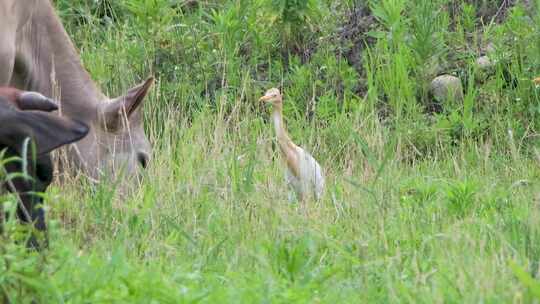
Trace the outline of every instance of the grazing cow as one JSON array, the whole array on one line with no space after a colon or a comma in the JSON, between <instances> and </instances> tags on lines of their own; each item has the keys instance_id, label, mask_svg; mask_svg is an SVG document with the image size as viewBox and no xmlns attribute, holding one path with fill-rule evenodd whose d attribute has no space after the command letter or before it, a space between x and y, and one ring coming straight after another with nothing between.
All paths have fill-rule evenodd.
<instances>
[{"instance_id":1,"label":"grazing cow","mask_svg":"<svg viewBox=\"0 0 540 304\"><path fill-rule=\"evenodd\" d=\"M26 176L19 174L3 183L2 188L18 194L20 200L17 210L17 214L21 221L28 223L32 222L37 231L45 231L46 227L43 209L38 206L43 201L39 193L45 192L52 180L53 169L51 157L49 152L63 145L71 143L80 139L88 133L88 128L84 123L45 112L57 109L56 104L51 100L38 93L32 92L24 92L9 88L0 88L0 149L5 157L19 156L26 161L9 161L4 167L0 167L0 175L26 172ZM41 247L33 232L28 244L30 247L37 248Z\"/></svg>"},{"instance_id":2,"label":"grazing cow","mask_svg":"<svg viewBox=\"0 0 540 304\"><path fill-rule=\"evenodd\" d=\"M99 180L103 173L112 174L122 171L128 176L137 176L141 167L146 167L149 161L151 147L143 129L142 112L143 101L153 83L153 77L131 89L123 96L111 99L104 95L92 80L82 64L78 53L55 12L50 0L1 0L0 5L0 86L7 85L31 91L37 91L47 96L53 96L53 93L59 93L60 111L63 116L83 122L89 126L89 134L75 145L71 145L68 151L69 160L82 172L95 180Z\"/></svg>"}]
</instances>

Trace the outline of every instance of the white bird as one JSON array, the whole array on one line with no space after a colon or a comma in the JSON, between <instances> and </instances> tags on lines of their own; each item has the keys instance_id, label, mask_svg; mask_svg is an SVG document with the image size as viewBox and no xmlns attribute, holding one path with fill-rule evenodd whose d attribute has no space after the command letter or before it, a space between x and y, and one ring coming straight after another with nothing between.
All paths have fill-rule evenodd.
<instances>
[{"instance_id":1,"label":"white bird","mask_svg":"<svg viewBox=\"0 0 540 304\"><path fill-rule=\"evenodd\" d=\"M287 166L286 179L287 184L294 190L299 201L303 201L312 195L318 200L322 197L324 190L324 176L320 165L310 154L300 147L295 144L290 138L285 128L283 117L283 101L280 92L277 88L271 88L259 100L268 104L271 104L273 108L272 117L278 144Z\"/></svg>"}]
</instances>

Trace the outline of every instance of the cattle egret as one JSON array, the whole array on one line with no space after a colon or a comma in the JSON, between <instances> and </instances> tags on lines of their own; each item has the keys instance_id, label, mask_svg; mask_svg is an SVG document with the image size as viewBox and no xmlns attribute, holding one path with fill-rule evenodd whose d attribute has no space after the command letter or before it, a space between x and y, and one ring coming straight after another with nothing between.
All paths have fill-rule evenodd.
<instances>
[{"instance_id":1,"label":"cattle egret","mask_svg":"<svg viewBox=\"0 0 540 304\"><path fill-rule=\"evenodd\" d=\"M282 155L287 165L287 169L285 178L287 183L294 191L298 200L303 201L312 195L318 200L322 197L324 189L324 178L322 170L319 164L310 154L300 147L295 144L290 138L285 128L283 117L283 101L279 89L273 88L267 91L264 96L260 98L260 101L273 106L272 118L278 143Z\"/></svg>"}]
</instances>

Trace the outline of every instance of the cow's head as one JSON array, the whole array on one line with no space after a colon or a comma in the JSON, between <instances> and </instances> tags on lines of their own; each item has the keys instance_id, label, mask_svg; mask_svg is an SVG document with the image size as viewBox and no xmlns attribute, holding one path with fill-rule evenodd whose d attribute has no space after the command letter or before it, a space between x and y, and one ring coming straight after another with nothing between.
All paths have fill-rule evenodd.
<instances>
[{"instance_id":1,"label":"cow's head","mask_svg":"<svg viewBox=\"0 0 540 304\"><path fill-rule=\"evenodd\" d=\"M42 231L46 229L43 210L36 207L42 200L38 193L46 190L52 180L53 170L51 158L49 152L61 146L79 140L87 134L88 128L85 124L45 112L43 111L51 111L57 108L56 104L51 100L38 93L26 93L8 96L0 87L0 149L7 157L16 156L22 157L25 161L9 162L1 169L9 173L16 173L27 172L29 176L14 175L9 182L3 185L7 190L18 193L22 203L18 208L17 214L23 222L33 222L36 228ZM40 245L33 233L28 243L32 247L39 249Z\"/></svg>"},{"instance_id":2,"label":"cow's head","mask_svg":"<svg viewBox=\"0 0 540 304\"><path fill-rule=\"evenodd\" d=\"M146 168L150 160L151 152L150 144L144 132L142 111L144 99L153 83L154 79L150 78L131 89L123 96L102 102L98 107L96 116L90 123L91 129L89 135L76 144L77 148L75 161L79 162L79 167L84 167L92 179L99 180L103 175L113 177L121 176L124 178L138 177L144 168Z\"/></svg>"}]
</instances>

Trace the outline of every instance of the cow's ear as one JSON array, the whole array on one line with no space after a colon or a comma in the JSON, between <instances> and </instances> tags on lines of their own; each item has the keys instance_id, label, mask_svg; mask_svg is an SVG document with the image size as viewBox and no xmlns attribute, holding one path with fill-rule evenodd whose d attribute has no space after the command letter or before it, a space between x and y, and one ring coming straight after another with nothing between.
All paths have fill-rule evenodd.
<instances>
[{"instance_id":1,"label":"cow's ear","mask_svg":"<svg viewBox=\"0 0 540 304\"><path fill-rule=\"evenodd\" d=\"M36 110L49 112L57 110L58 106L56 102L51 99L46 97L38 92L22 92L17 98L16 102L19 109L24 110Z\"/></svg>"},{"instance_id":2,"label":"cow's ear","mask_svg":"<svg viewBox=\"0 0 540 304\"><path fill-rule=\"evenodd\" d=\"M40 155L51 151L63 145L71 143L81 139L88 133L89 129L86 124L77 121L47 113L34 111L14 111L1 115L4 119L0 133L0 144L7 146L21 154L26 137L32 139L35 143L37 155Z\"/></svg>"},{"instance_id":3,"label":"cow's ear","mask_svg":"<svg viewBox=\"0 0 540 304\"><path fill-rule=\"evenodd\" d=\"M102 124L109 130L117 130L123 126L123 117L128 117L129 123L138 124L142 122L142 117L140 114L143 102L154 81L154 77L150 77L142 83L132 88L124 95L116 98L105 104L104 105L101 110Z\"/></svg>"}]
</instances>

